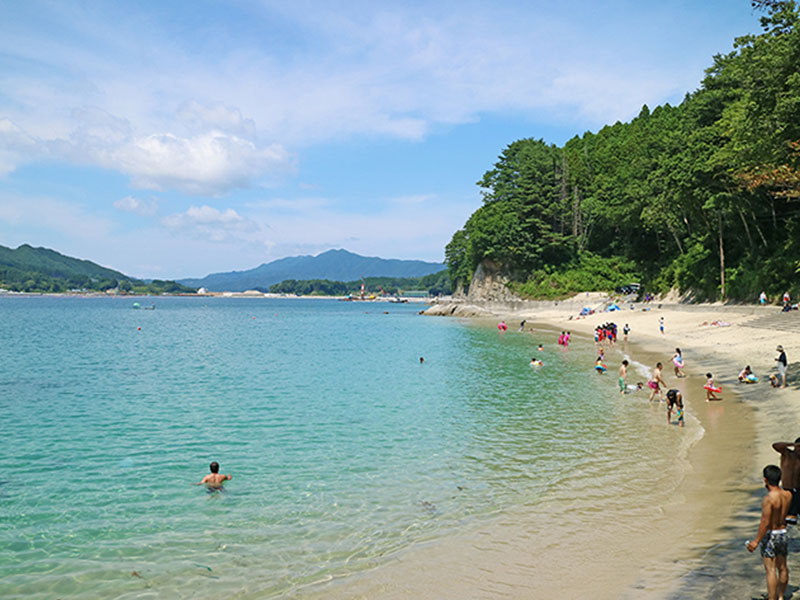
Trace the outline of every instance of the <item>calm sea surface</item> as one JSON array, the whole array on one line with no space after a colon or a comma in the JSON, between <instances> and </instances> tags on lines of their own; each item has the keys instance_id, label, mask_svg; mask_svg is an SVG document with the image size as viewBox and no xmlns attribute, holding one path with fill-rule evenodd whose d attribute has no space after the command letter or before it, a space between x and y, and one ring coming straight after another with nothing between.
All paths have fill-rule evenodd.
<instances>
[{"instance_id":1,"label":"calm sea surface","mask_svg":"<svg viewBox=\"0 0 800 600\"><path fill-rule=\"evenodd\" d=\"M0 434L3 464L0 482L0 598L108 598L249 596L289 597L302 587L380 565L390 553L445 535L514 506L533 504L568 472L603 472L596 457L621 465L629 463L637 432L654 424L619 408L615 370L602 380L593 373L593 344L576 342L565 352L557 348L552 333L519 334L514 321L506 334L451 319L418 316L420 306L311 300L155 298L156 311L134 310L131 298L5 298L0 298ZM222 494L189 485L202 479L213 459L233 477ZM545 360L543 369L527 366L533 354ZM535 352L537 342L545 342L545 352Z\"/></svg>"}]
</instances>

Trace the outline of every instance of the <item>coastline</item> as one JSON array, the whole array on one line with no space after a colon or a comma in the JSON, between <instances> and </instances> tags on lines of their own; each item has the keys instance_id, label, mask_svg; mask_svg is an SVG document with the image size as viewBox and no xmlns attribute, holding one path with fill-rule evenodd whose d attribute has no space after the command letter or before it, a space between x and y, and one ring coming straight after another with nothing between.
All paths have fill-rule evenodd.
<instances>
[{"instance_id":1,"label":"coastline","mask_svg":"<svg viewBox=\"0 0 800 600\"><path fill-rule=\"evenodd\" d=\"M800 350L800 315L780 313L778 307L652 304L613 312L600 312L578 319L580 307L603 301L598 294L561 303L491 302L435 305L426 313L507 320L512 331L520 319L527 319L526 328L543 326L590 337L596 325L608 321L631 325L629 352L640 363L642 358L664 362L667 385L680 381L690 386L687 397L687 415L695 414L706 432L693 447L689 458L690 470L676 493L684 500L666 517L692 524L672 552L677 551L673 565L649 582L640 578L628 582L624 597L671 598L690 597L742 597L763 592L765 583L760 557L743 549L743 541L756 532L760 512L761 470L765 464L779 464L779 456L770 448L773 441L793 441L800 433L800 387L798 365L790 362L787 389L771 389L766 376L774 370L775 344L782 344L790 357ZM703 375L708 370L723 387L723 403L705 403L702 393ZM687 379L677 380L672 376L670 359L676 346L681 348L687 361ZM756 385L738 384L736 376L746 363L762 378ZM800 561L790 553L790 590L796 589ZM650 530L648 540L656 548L664 542ZM665 334L658 333L658 317L665 317ZM616 591L599 597L620 597ZM617 364L616 356L607 361Z\"/></svg>"}]
</instances>

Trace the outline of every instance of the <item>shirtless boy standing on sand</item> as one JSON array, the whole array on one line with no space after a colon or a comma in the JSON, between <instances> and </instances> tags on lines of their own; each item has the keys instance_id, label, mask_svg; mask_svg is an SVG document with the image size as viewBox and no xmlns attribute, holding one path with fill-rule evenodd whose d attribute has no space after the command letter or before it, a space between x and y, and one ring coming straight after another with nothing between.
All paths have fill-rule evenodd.
<instances>
[{"instance_id":1,"label":"shirtless boy standing on sand","mask_svg":"<svg viewBox=\"0 0 800 600\"><path fill-rule=\"evenodd\" d=\"M766 573L768 596L769 600L783 600L788 581L787 555L788 549L785 518L791 501L791 493L782 489L779 485L781 477L781 469L774 465L768 465L763 471L765 486L768 491L762 502L762 515L758 532L755 538L747 543L747 548L751 553L760 545L761 554Z\"/></svg>"},{"instance_id":2,"label":"shirtless boy standing on sand","mask_svg":"<svg viewBox=\"0 0 800 600\"><path fill-rule=\"evenodd\" d=\"M777 442L772 445L773 449L781 455L780 466L782 474L782 487L792 493L792 501L786 518L787 524L796 525L798 513L800 509L800 481L800 454L797 449L800 448L800 438L797 438L794 443L782 442Z\"/></svg>"},{"instance_id":3,"label":"shirtless boy standing on sand","mask_svg":"<svg viewBox=\"0 0 800 600\"><path fill-rule=\"evenodd\" d=\"M651 393L649 398L649 402L652 402L655 395L658 394L660 404L663 400L661 385L666 389L666 385L662 377L662 372L663 366L661 362L658 362L654 371L652 379L648 383L648 385L651 389Z\"/></svg>"},{"instance_id":4,"label":"shirtless boy standing on sand","mask_svg":"<svg viewBox=\"0 0 800 600\"><path fill-rule=\"evenodd\" d=\"M206 485L209 489L220 490L223 488L223 482L227 480L231 480L232 478L230 474L219 474L219 464L215 461L210 463L210 474L206 475L201 482L192 485Z\"/></svg>"},{"instance_id":5,"label":"shirtless boy standing on sand","mask_svg":"<svg viewBox=\"0 0 800 600\"><path fill-rule=\"evenodd\" d=\"M627 360L623 360L621 366L619 370L619 381L620 393L622 394L626 393L627 387L627 368L629 363Z\"/></svg>"}]
</instances>

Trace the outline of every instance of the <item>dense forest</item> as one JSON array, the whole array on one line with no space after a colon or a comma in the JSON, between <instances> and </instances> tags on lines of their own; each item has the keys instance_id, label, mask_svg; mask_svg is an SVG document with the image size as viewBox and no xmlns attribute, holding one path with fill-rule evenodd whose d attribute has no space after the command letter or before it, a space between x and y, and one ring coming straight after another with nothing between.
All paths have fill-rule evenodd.
<instances>
[{"instance_id":1,"label":"dense forest","mask_svg":"<svg viewBox=\"0 0 800 600\"><path fill-rule=\"evenodd\" d=\"M800 256L800 16L794 1L764 1L751 3L761 12L762 34L736 38L732 53L716 55L699 88L676 106L643 107L638 116L628 123L616 123L572 139L561 147L531 138L512 142L479 182L485 201L446 246L446 264L454 284L468 285L477 266L487 260L511 279L511 289L525 297L553 298L591 289L607 289L638 280L650 291L661 292L676 289L697 299L754 299L762 289L773 296L790 289L798 296L797 274Z\"/></svg>"},{"instance_id":2,"label":"dense forest","mask_svg":"<svg viewBox=\"0 0 800 600\"><path fill-rule=\"evenodd\" d=\"M410 291L426 291L433 296L451 293L450 279L446 270L421 277L404 278L382 277L367 277L361 280L347 282L335 281L324 279L302 280L286 280L280 283L270 286L269 291L275 293L310 295L344 296L349 294L354 295L360 294L362 280L365 286L366 293L380 295L382 291L392 295Z\"/></svg>"},{"instance_id":3,"label":"dense forest","mask_svg":"<svg viewBox=\"0 0 800 600\"><path fill-rule=\"evenodd\" d=\"M73 258L45 248L37 248L24 244L15 249L0 246L0 289L19 292L54 293L72 291L85 291L104 292L108 290L117 290L122 293L140 294L191 293L195 290L172 281L154 280L147 282L128 277L120 272L103 267L90 261Z\"/></svg>"}]
</instances>

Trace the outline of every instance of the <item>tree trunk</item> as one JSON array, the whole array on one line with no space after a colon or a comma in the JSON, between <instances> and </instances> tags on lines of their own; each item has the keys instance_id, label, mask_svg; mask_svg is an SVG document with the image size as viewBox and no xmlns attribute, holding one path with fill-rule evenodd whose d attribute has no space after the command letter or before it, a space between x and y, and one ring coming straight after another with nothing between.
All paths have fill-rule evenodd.
<instances>
[{"instance_id":1,"label":"tree trunk","mask_svg":"<svg viewBox=\"0 0 800 600\"><path fill-rule=\"evenodd\" d=\"M580 198L577 186L573 186L573 200L572 204L573 220L573 237L579 240L582 236L582 228L580 208Z\"/></svg>"},{"instance_id":2,"label":"tree trunk","mask_svg":"<svg viewBox=\"0 0 800 600\"><path fill-rule=\"evenodd\" d=\"M723 241L722 218L721 210L718 215L718 227L719 243L720 265L721 298L723 301L726 297L725 282L725 269L724 246Z\"/></svg>"},{"instance_id":3,"label":"tree trunk","mask_svg":"<svg viewBox=\"0 0 800 600\"><path fill-rule=\"evenodd\" d=\"M742 210L739 207L738 211L744 227L749 244L750 248L754 248L754 246L749 227Z\"/></svg>"},{"instance_id":4,"label":"tree trunk","mask_svg":"<svg viewBox=\"0 0 800 600\"><path fill-rule=\"evenodd\" d=\"M755 213L751 211L751 213L753 216L753 222L756 229L762 241L764 248L768 247L768 244L762 231L758 224Z\"/></svg>"}]
</instances>

